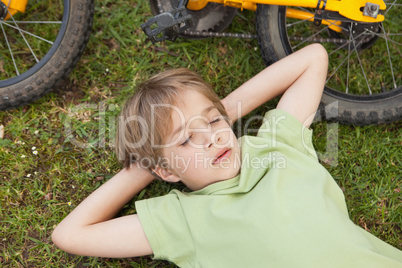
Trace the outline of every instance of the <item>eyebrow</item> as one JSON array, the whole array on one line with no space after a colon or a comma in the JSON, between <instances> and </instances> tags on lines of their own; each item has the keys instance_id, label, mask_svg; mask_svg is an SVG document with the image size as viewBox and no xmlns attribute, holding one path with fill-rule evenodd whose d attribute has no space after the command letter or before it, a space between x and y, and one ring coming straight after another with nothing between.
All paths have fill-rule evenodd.
<instances>
[{"instance_id":1,"label":"eyebrow","mask_svg":"<svg viewBox=\"0 0 402 268\"><path fill-rule=\"evenodd\" d=\"M201 115L204 116L209 113L209 112L215 108L216 109L217 109L216 106L212 105L213 106L210 106L205 109L201 112ZM175 130L171 136L172 137L173 137L178 133L183 130L186 124L186 123L183 125L182 125Z\"/></svg>"}]
</instances>

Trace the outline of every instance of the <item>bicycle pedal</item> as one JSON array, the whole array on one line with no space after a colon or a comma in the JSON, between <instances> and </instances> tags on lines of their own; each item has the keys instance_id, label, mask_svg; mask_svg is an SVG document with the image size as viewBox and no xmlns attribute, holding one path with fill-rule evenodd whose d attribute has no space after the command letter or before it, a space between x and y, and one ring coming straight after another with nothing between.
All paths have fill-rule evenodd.
<instances>
[{"instance_id":1,"label":"bicycle pedal","mask_svg":"<svg viewBox=\"0 0 402 268\"><path fill-rule=\"evenodd\" d=\"M165 40L175 41L179 34L183 32L192 26L192 15L188 14L186 9L184 6L172 10L169 12L165 12L158 15L150 19L145 23L141 25L141 28L154 44Z\"/></svg>"}]
</instances>

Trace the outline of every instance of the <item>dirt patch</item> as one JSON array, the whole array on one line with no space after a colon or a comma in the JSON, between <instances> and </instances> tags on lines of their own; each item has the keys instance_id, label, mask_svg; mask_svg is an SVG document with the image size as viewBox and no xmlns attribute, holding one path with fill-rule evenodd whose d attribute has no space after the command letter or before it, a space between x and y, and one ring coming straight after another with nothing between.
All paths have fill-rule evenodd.
<instances>
[{"instance_id":1,"label":"dirt patch","mask_svg":"<svg viewBox=\"0 0 402 268\"><path fill-rule=\"evenodd\" d=\"M55 86L53 91L58 97L58 98L62 99L64 103L69 103L78 104L80 99L82 99L85 95L85 94L76 83L72 82L68 78L64 79Z\"/></svg>"}]
</instances>

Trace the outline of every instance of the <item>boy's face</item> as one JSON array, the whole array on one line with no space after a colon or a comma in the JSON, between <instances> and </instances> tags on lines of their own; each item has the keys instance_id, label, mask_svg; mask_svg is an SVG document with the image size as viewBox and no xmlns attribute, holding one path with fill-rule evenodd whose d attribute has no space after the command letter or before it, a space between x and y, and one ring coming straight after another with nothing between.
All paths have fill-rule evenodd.
<instances>
[{"instance_id":1,"label":"boy's face","mask_svg":"<svg viewBox=\"0 0 402 268\"><path fill-rule=\"evenodd\" d=\"M163 155L167 161L168 169L157 168L157 173L164 179L168 181L181 181L188 187L193 190L199 190L212 183L232 178L239 174L241 163L241 155L239 145L235 136L230 126L210 100L201 94L193 90L184 90L180 92L180 96L175 107L173 107L172 118L173 125L171 133L168 134L165 147L163 150Z\"/></svg>"}]
</instances>

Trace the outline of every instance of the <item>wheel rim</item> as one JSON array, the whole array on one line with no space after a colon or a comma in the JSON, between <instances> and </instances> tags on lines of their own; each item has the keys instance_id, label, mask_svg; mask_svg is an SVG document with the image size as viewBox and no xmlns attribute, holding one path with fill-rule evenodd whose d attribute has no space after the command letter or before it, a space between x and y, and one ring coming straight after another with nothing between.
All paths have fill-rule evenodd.
<instances>
[{"instance_id":1,"label":"wheel rim","mask_svg":"<svg viewBox=\"0 0 402 268\"><path fill-rule=\"evenodd\" d=\"M302 21L286 18L286 8L282 6L279 18L279 24L282 42L287 55L311 43L318 41L326 47L329 55L329 66L326 87L326 92L336 98L361 102L385 99L394 97L402 91L402 66L401 62L402 52L401 20L400 14L402 5L393 1L386 3L385 20L378 25L378 29L372 30L365 25L355 29L351 24L342 24L342 33L337 35L329 30L329 26L323 25L317 27L311 22L306 20ZM314 10L309 10L302 8L297 8L309 12L314 14Z\"/></svg>"},{"instance_id":2,"label":"wheel rim","mask_svg":"<svg viewBox=\"0 0 402 268\"><path fill-rule=\"evenodd\" d=\"M0 20L0 32L1 37L0 46L1 53L0 64L0 87L4 87L12 85L21 81L31 76L46 64L56 51L66 30L69 16L70 4L70 0L53 0L45 2L30 0L27 5L25 13L18 13L5 20Z\"/></svg>"}]
</instances>

